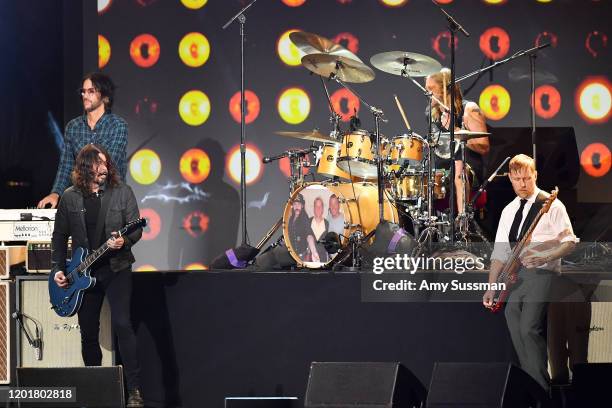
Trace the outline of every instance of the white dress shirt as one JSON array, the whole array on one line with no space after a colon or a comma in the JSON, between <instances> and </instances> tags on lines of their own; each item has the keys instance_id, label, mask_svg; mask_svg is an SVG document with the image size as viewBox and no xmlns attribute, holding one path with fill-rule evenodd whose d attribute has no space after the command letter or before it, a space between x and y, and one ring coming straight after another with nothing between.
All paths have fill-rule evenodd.
<instances>
[{"instance_id":1,"label":"white dress shirt","mask_svg":"<svg viewBox=\"0 0 612 408\"><path fill-rule=\"evenodd\" d=\"M580 240L574 235L572 226L564 204L558 199L553 201L548 212L544 214L534 230L531 239L531 243L536 244L550 241L567 242L577 242ZM516 242L518 237L509 238L509 233L516 213L520 207L520 199L518 196L506 206L502 212L500 218L495 241L495 246L490 260L498 260L505 263L511 252L509 241ZM521 222L518 231L522 230L525 219L531 207L535 201L541 189L536 187L533 194L528 198L523 209ZM541 268L559 272L561 268L561 259L557 259L538 267Z\"/></svg>"}]
</instances>

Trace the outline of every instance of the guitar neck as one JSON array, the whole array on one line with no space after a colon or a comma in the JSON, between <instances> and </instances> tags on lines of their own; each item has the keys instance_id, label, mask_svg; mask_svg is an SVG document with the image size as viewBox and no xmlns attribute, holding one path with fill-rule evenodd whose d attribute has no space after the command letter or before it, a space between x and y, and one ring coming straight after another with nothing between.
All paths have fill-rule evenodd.
<instances>
[{"instance_id":1,"label":"guitar neck","mask_svg":"<svg viewBox=\"0 0 612 408\"><path fill-rule=\"evenodd\" d=\"M78 273L82 272L88 268L98 260L102 256L109 250L108 241L106 241L97 249L91 253L80 263L78 267L73 270L69 275L76 271ZM116 237L121 237L129 233L137 228L140 228L146 225L146 219L141 218L136 221L130 223L117 232Z\"/></svg>"},{"instance_id":2,"label":"guitar neck","mask_svg":"<svg viewBox=\"0 0 612 408\"><path fill-rule=\"evenodd\" d=\"M109 249L108 242L106 242L86 257L73 272L77 272L77 273L81 272L85 270L95 263L98 259L106 253Z\"/></svg>"},{"instance_id":3,"label":"guitar neck","mask_svg":"<svg viewBox=\"0 0 612 408\"><path fill-rule=\"evenodd\" d=\"M498 276L498 281L505 281L508 277L512 270L516 268L516 264L519 260L519 256L527 244L531 241L531 237L535 229L538 224L544 213L544 209L540 209L540 210L534 219L526 233L513 249L513 250L508 260L505 264L504 267Z\"/></svg>"}]
</instances>

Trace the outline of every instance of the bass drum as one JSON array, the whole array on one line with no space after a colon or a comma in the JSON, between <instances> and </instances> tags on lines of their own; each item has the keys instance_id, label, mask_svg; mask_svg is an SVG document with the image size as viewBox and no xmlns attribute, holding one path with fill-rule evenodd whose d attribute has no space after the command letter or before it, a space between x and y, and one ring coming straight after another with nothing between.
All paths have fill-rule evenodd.
<instances>
[{"instance_id":1,"label":"bass drum","mask_svg":"<svg viewBox=\"0 0 612 408\"><path fill-rule=\"evenodd\" d=\"M299 267L305 267L315 269L329 266L337 254L329 255L322 244L316 241L323 240L327 232L339 233L341 248L347 247L348 237L357 230L361 230L365 235L374 230L379 223L378 200L378 191L375 184L364 182L358 183L311 183L301 187L294 192L285 207L283 215L283 236L289 252ZM398 223L398 218L397 210L391 201L384 194L384 219L391 222Z\"/></svg>"}]
</instances>

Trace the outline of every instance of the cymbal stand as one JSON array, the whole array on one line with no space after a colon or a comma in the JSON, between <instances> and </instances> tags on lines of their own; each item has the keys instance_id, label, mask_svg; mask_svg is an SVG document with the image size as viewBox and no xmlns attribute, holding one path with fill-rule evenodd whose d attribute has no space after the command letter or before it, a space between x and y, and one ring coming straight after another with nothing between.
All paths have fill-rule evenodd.
<instances>
[{"instance_id":1,"label":"cymbal stand","mask_svg":"<svg viewBox=\"0 0 612 408\"><path fill-rule=\"evenodd\" d=\"M287 155L289 159L290 163L290 178L289 176L290 194L292 194L298 188L304 184L304 175L303 168L307 165L307 161L305 159L306 154L304 150L294 151L289 150Z\"/></svg>"},{"instance_id":2,"label":"cymbal stand","mask_svg":"<svg viewBox=\"0 0 612 408\"><path fill-rule=\"evenodd\" d=\"M423 93L428 100L429 106L429 115L428 120L429 126L428 139L426 143L427 151L427 169L428 185L426 201L427 201L427 214L418 218L419 223L426 227L420 233L417 240L419 244L416 249L422 248L426 242L430 248L434 239L444 240L448 239L439 227L448 223L444 221L438 221L438 217L434 215L433 204L434 184L435 180L434 167L434 151L437 147L437 142L432 131L432 107L434 99L440 106L446 109L445 105L422 85L407 73L407 68L408 60L404 61L404 68L401 73L401 77L411 80Z\"/></svg>"},{"instance_id":3,"label":"cymbal stand","mask_svg":"<svg viewBox=\"0 0 612 408\"><path fill-rule=\"evenodd\" d=\"M330 112L330 116L329 120L333 127L333 129L330 133L330 137L340 141L341 134L340 123L341 116L335 111L327 86L323 77L319 76L326 95L327 100L329 105Z\"/></svg>"},{"instance_id":4,"label":"cymbal stand","mask_svg":"<svg viewBox=\"0 0 612 408\"><path fill-rule=\"evenodd\" d=\"M380 109L369 104L355 91L333 73L329 76L343 87L355 95L359 99L362 104L368 108L374 117L375 123L375 132L376 140L375 157L377 168L378 207L379 211L379 222L384 222L383 191L384 186L383 173L383 161L380 155L380 121L387 122L384 116L384 112Z\"/></svg>"},{"instance_id":5,"label":"cymbal stand","mask_svg":"<svg viewBox=\"0 0 612 408\"><path fill-rule=\"evenodd\" d=\"M468 243L469 229L471 222L473 222L473 207L468 208L467 203L467 196L469 192L467 188L467 168L465 158L465 152L466 140L460 140L459 143L461 162L463 163L461 175L460 173L463 192L462 205L463 203L463 211L457 215L457 220L459 241L466 244Z\"/></svg>"}]
</instances>

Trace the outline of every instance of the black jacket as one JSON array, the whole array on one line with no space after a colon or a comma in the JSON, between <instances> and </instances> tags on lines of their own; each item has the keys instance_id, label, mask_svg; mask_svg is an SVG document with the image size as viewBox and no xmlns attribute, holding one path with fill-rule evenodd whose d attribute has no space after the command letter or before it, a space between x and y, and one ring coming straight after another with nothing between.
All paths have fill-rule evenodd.
<instances>
[{"instance_id":1,"label":"black jacket","mask_svg":"<svg viewBox=\"0 0 612 408\"><path fill-rule=\"evenodd\" d=\"M72 186L66 190L61 197L55 219L52 241L52 273L54 274L58 271L65 271L68 239L71 235L73 248L81 247L89 249L85 220L83 196L81 191ZM129 222L135 221L140 217L137 202L132 189L124 183L120 183L117 187L107 189L102 197L102 209L106 200L110 200L104 220L104 231L105 237L110 238L112 232L120 230ZM142 229L140 228L123 237L125 242L120 250L110 250L108 254L111 268L115 273L131 266L135 261L131 248L142 236Z\"/></svg>"}]
</instances>

